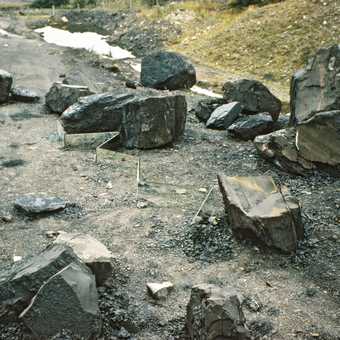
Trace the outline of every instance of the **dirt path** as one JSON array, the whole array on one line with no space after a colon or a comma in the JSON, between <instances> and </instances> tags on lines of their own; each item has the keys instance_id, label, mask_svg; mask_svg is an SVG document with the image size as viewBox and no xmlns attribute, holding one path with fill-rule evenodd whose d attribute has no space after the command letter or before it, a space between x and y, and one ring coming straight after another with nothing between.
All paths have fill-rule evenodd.
<instances>
[{"instance_id":1,"label":"dirt path","mask_svg":"<svg viewBox=\"0 0 340 340\"><path fill-rule=\"evenodd\" d=\"M340 180L319 174L309 178L298 178L279 173L258 157L251 143L241 143L231 140L225 132L206 130L190 113L183 142L169 149L131 152L123 159L95 164L93 151L67 150L62 148L55 138L57 117L45 114L43 104L13 104L0 107L0 214L11 214L15 217L11 223L0 223L0 266L11 265L13 255L28 256L36 253L52 241L46 237L46 232L52 230L79 231L91 234L107 245L117 259L116 287L101 293L101 307L104 317L105 340L123 326L139 340L185 339L183 333L184 319L191 286L203 282L215 283L222 286L234 286L245 295L254 297L264 305L259 312L245 311L253 333L259 339L269 332L270 339L339 339L340 330L339 297L339 248L340 234L338 225ZM223 219L223 209L215 178L218 172L234 175L268 174L289 187L303 205L308 241L299 248L298 256L285 256L262 250L251 244L241 244L233 240ZM119 81L111 74L87 61L82 53L50 46L37 39L29 40L19 37L0 37L0 66L15 74L16 83L36 90L43 95L60 74L66 74L96 90L118 85ZM29 193L61 196L71 203L64 213L38 219L30 219L17 214L13 209L14 198ZM165 303L156 304L146 296L145 282L171 280L177 288ZM190 222L205 195L199 188L216 187L203 212L208 216L216 216L219 222L217 226L206 224L191 227ZM143 176L148 184L139 194L139 200L146 199L149 205L144 209L136 209L136 157L141 159ZM20 328L15 325L14 330L6 328L0 332L0 339L19 339ZM188 103L196 98L191 96Z\"/></svg>"}]
</instances>

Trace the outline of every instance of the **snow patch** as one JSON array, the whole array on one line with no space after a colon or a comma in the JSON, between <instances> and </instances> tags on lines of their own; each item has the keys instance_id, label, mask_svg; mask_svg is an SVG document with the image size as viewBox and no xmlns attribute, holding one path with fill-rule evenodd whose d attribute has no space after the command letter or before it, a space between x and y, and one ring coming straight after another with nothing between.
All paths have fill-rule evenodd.
<instances>
[{"instance_id":1,"label":"snow patch","mask_svg":"<svg viewBox=\"0 0 340 340\"><path fill-rule=\"evenodd\" d=\"M211 97L218 98L222 98L224 97L220 94L214 93L213 91L206 89L200 87L195 85L195 86L192 87L191 90L193 92L204 95Z\"/></svg>"}]
</instances>

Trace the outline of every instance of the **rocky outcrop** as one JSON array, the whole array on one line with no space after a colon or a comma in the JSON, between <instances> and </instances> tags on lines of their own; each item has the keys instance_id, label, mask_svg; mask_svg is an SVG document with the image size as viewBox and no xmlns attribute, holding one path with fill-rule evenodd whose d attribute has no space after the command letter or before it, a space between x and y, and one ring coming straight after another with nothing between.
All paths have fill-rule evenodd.
<instances>
[{"instance_id":1,"label":"rocky outcrop","mask_svg":"<svg viewBox=\"0 0 340 340\"><path fill-rule=\"evenodd\" d=\"M295 251L297 247L298 241L302 240L304 235L304 228L302 222L300 204L290 196L288 191L278 188L272 178L268 176L248 177L228 177L224 175L219 175L218 179L225 206L227 217L235 235L241 238L254 239L259 241L269 247L273 247L286 253L290 253Z\"/></svg>"},{"instance_id":2,"label":"rocky outcrop","mask_svg":"<svg viewBox=\"0 0 340 340\"><path fill-rule=\"evenodd\" d=\"M224 99L229 102L237 101L241 104L243 109L242 113L247 114L254 114L259 113L266 112L270 113L274 121L278 119L281 109L281 101L272 94L268 88L258 81L254 80L242 79L237 81L225 83L223 87L224 95Z\"/></svg>"},{"instance_id":3,"label":"rocky outcrop","mask_svg":"<svg viewBox=\"0 0 340 340\"><path fill-rule=\"evenodd\" d=\"M227 129L239 116L242 110L240 103L236 102L231 102L231 103L220 106L213 111L206 124L207 128L218 129Z\"/></svg>"},{"instance_id":4,"label":"rocky outcrop","mask_svg":"<svg viewBox=\"0 0 340 340\"><path fill-rule=\"evenodd\" d=\"M19 317L37 339L45 339L56 335L63 330L70 331L75 338L81 337L83 339L94 339L99 336L101 327L95 279L87 267L79 263L72 263L51 277L42 285L30 304Z\"/></svg>"},{"instance_id":5,"label":"rocky outcrop","mask_svg":"<svg viewBox=\"0 0 340 340\"><path fill-rule=\"evenodd\" d=\"M291 96L291 123L296 124L300 123L310 118L316 113L324 111L338 110L340 107L340 45L334 45L328 48L321 48L309 62L305 69L299 71L292 77L290 94Z\"/></svg>"},{"instance_id":6,"label":"rocky outcrop","mask_svg":"<svg viewBox=\"0 0 340 340\"><path fill-rule=\"evenodd\" d=\"M141 68L141 82L143 86L163 90L167 89L170 90L174 90L191 88L196 82L196 72L194 66L184 57L177 53L161 51L148 55L142 59Z\"/></svg>"},{"instance_id":7,"label":"rocky outcrop","mask_svg":"<svg viewBox=\"0 0 340 340\"><path fill-rule=\"evenodd\" d=\"M49 213L61 210L66 207L66 203L63 199L56 197L43 197L27 196L23 196L15 200L14 206L18 209L22 211L27 214L36 214Z\"/></svg>"},{"instance_id":8,"label":"rocky outcrop","mask_svg":"<svg viewBox=\"0 0 340 340\"><path fill-rule=\"evenodd\" d=\"M231 289L223 289L211 284L200 284L192 288L190 300L187 307L187 317L186 324L189 340L195 340L199 339L202 340L219 339L250 340L249 332L245 325L246 321L242 310L240 301L237 293Z\"/></svg>"},{"instance_id":9,"label":"rocky outcrop","mask_svg":"<svg viewBox=\"0 0 340 340\"><path fill-rule=\"evenodd\" d=\"M27 88L23 87L13 87L10 92L11 98L12 100L20 102L31 103L39 101L40 98L38 94L31 90Z\"/></svg>"},{"instance_id":10,"label":"rocky outcrop","mask_svg":"<svg viewBox=\"0 0 340 340\"><path fill-rule=\"evenodd\" d=\"M46 93L45 99L46 105L52 112L60 114L64 112L68 107L77 102L79 98L93 94L89 89L89 88L85 86L73 85L64 84L59 82L55 82L52 86L47 94Z\"/></svg>"},{"instance_id":11,"label":"rocky outcrop","mask_svg":"<svg viewBox=\"0 0 340 340\"><path fill-rule=\"evenodd\" d=\"M0 104L3 103L7 102L9 97L10 92L13 81L13 78L11 74L4 70L1 70L0 68Z\"/></svg>"},{"instance_id":12,"label":"rocky outcrop","mask_svg":"<svg viewBox=\"0 0 340 340\"><path fill-rule=\"evenodd\" d=\"M192 110L193 110L197 118L201 121L205 123L207 122L207 121L210 117L213 111L218 107L224 104L227 104L225 100L221 98L204 98L206 99L199 100L195 105Z\"/></svg>"}]
</instances>

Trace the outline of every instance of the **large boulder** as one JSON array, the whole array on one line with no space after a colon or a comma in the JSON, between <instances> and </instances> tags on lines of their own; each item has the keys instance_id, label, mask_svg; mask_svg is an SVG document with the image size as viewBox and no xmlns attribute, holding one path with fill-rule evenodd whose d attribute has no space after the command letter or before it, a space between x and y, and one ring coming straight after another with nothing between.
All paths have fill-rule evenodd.
<instances>
[{"instance_id":1,"label":"large boulder","mask_svg":"<svg viewBox=\"0 0 340 340\"><path fill-rule=\"evenodd\" d=\"M60 114L73 104L76 103L79 98L91 95L93 94L87 86L74 85L70 85L58 82L55 82L52 86L47 94L46 93L45 99L46 105L52 112Z\"/></svg>"},{"instance_id":2,"label":"large boulder","mask_svg":"<svg viewBox=\"0 0 340 340\"><path fill-rule=\"evenodd\" d=\"M339 173L340 167L340 110L338 111L321 112L316 114L308 120L303 122L297 126L297 132L296 143L299 155L308 161L331 167L337 168Z\"/></svg>"},{"instance_id":3,"label":"large boulder","mask_svg":"<svg viewBox=\"0 0 340 340\"><path fill-rule=\"evenodd\" d=\"M120 131L122 145L128 148L139 148L143 149L160 147L176 141L183 135L186 121L187 107L186 101L183 95L149 89L123 89L118 89L111 92L82 98L63 113L61 117L61 122L66 133L81 133L115 131Z\"/></svg>"},{"instance_id":4,"label":"large boulder","mask_svg":"<svg viewBox=\"0 0 340 340\"><path fill-rule=\"evenodd\" d=\"M219 175L218 179L225 206L227 217L235 235L241 238L254 239L263 243L267 246L276 248L286 253L290 253L295 251L299 241L303 239L304 233L304 228L302 222L300 205L296 200L292 198L286 189L278 188L272 178L268 176L248 177L228 177L224 175Z\"/></svg>"},{"instance_id":5,"label":"large boulder","mask_svg":"<svg viewBox=\"0 0 340 340\"><path fill-rule=\"evenodd\" d=\"M315 166L301 157L296 146L296 132L295 128L291 127L292 128L278 130L269 134L259 136L254 139L254 144L259 153L266 159L285 172L301 175L306 175L311 170L315 168Z\"/></svg>"},{"instance_id":6,"label":"large boulder","mask_svg":"<svg viewBox=\"0 0 340 340\"><path fill-rule=\"evenodd\" d=\"M41 253L35 256L17 264L10 270L5 270L0 272L0 310L5 314L13 314L17 315L23 311L23 309L27 307L33 297L44 283L51 277L70 264L79 262L79 260L71 248L63 245L56 245L47 249Z\"/></svg>"},{"instance_id":7,"label":"large boulder","mask_svg":"<svg viewBox=\"0 0 340 340\"><path fill-rule=\"evenodd\" d=\"M260 82L255 80L242 79L233 82L229 82L225 83L223 87L224 95L224 99L229 102L235 101L240 102L243 108L243 114L254 114L264 112L270 113L274 121L278 119L281 109L281 101L271 93L269 89Z\"/></svg>"},{"instance_id":8,"label":"large boulder","mask_svg":"<svg viewBox=\"0 0 340 340\"><path fill-rule=\"evenodd\" d=\"M246 322L238 295L235 291L228 289L223 289L211 284L200 284L192 288L190 300L187 307L187 317L186 324L189 340L210 340L214 339L225 340L229 339L240 340L246 340L250 339L249 331L246 327Z\"/></svg>"},{"instance_id":9,"label":"large boulder","mask_svg":"<svg viewBox=\"0 0 340 340\"><path fill-rule=\"evenodd\" d=\"M55 336L63 330L70 331L75 338L81 337L83 339L97 339L100 334L101 325L95 279L87 267L79 263L72 263L48 279L41 287L38 292L29 305L20 316L20 318L37 339L44 339Z\"/></svg>"},{"instance_id":10,"label":"large boulder","mask_svg":"<svg viewBox=\"0 0 340 340\"><path fill-rule=\"evenodd\" d=\"M242 110L240 103L236 102L231 102L231 103L220 106L213 111L206 124L207 128L220 129L227 129L239 116Z\"/></svg>"},{"instance_id":11,"label":"large boulder","mask_svg":"<svg viewBox=\"0 0 340 340\"><path fill-rule=\"evenodd\" d=\"M205 123L207 122L211 115L213 111L223 104L226 104L226 101L222 98L206 98L201 100L200 100L196 103L192 109L199 120Z\"/></svg>"},{"instance_id":12,"label":"large boulder","mask_svg":"<svg viewBox=\"0 0 340 340\"><path fill-rule=\"evenodd\" d=\"M13 78L11 74L4 70L1 70L0 68L0 104L3 103L7 102L9 97L10 92L13 81Z\"/></svg>"},{"instance_id":13,"label":"large boulder","mask_svg":"<svg viewBox=\"0 0 340 340\"><path fill-rule=\"evenodd\" d=\"M340 45L334 45L328 48L321 48L309 62L305 69L299 71L292 77L290 94L291 98L291 123L296 124L308 119L318 112L336 110L340 109Z\"/></svg>"},{"instance_id":14,"label":"large boulder","mask_svg":"<svg viewBox=\"0 0 340 340\"><path fill-rule=\"evenodd\" d=\"M112 284L113 266L111 261L112 259L112 254L106 247L106 246L91 236L86 234L76 233L71 233L61 232L57 238L54 243L60 244L64 244L72 248L76 255L91 269L94 274L96 278L96 282L98 286L108 285Z\"/></svg>"},{"instance_id":15,"label":"large boulder","mask_svg":"<svg viewBox=\"0 0 340 340\"><path fill-rule=\"evenodd\" d=\"M142 59L141 68L141 82L143 86L163 90L167 89L170 90L174 90L191 88L196 82L196 72L194 66L184 57L177 53L162 51L148 55Z\"/></svg>"}]
</instances>

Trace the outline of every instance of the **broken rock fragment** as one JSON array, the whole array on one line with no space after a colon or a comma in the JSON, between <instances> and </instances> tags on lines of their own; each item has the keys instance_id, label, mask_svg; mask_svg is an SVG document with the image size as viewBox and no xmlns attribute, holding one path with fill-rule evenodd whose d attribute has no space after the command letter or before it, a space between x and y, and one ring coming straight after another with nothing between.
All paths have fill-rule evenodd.
<instances>
[{"instance_id":1,"label":"broken rock fragment","mask_svg":"<svg viewBox=\"0 0 340 340\"><path fill-rule=\"evenodd\" d=\"M236 102L231 102L231 103L220 106L213 111L206 124L207 128L223 129L227 129L239 116L242 110L240 103Z\"/></svg>"},{"instance_id":2,"label":"broken rock fragment","mask_svg":"<svg viewBox=\"0 0 340 340\"><path fill-rule=\"evenodd\" d=\"M58 82L54 83L45 97L45 101L47 106L52 112L60 114L73 104L77 102L80 97L88 96L93 94L87 86L73 85L65 84Z\"/></svg>"},{"instance_id":3,"label":"broken rock fragment","mask_svg":"<svg viewBox=\"0 0 340 340\"><path fill-rule=\"evenodd\" d=\"M276 185L272 177L268 176L244 177L228 177L224 175L219 175L218 178L220 189L223 196L227 217L235 235L241 238L254 239L260 241L269 247L273 247L287 253L294 252L297 247L298 241L302 240L304 235L304 228L302 222L300 204L290 196L288 190L280 190Z\"/></svg>"},{"instance_id":4,"label":"broken rock fragment","mask_svg":"<svg viewBox=\"0 0 340 340\"><path fill-rule=\"evenodd\" d=\"M94 274L96 278L96 282L98 286L109 285L112 283L113 266L111 261L112 259L112 253L107 249L105 245L89 235L77 233L71 233L61 232L57 238L54 243L59 244L64 244L72 248L76 255L91 269Z\"/></svg>"},{"instance_id":5,"label":"broken rock fragment","mask_svg":"<svg viewBox=\"0 0 340 340\"><path fill-rule=\"evenodd\" d=\"M223 87L224 95L224 99L229 102L235 101L240 102L243 108L242 113L247 114L254 114L264 112L270 113L274 121L278 119L281 109L281 101L277 98L270 92L268 88L258 81L254 80L243 79L232 82L225 83Z\"/></svg>"},{"instance_id":6,"label":"broken rock fragment","mask_svg":"<svg viewBox=\"0 0 340 340\"><path fill-rule=\"evenodd\" d=\"M1 70L0 68L0 104L3 103L7 102L9 97L10 92L13 81L13 78L11 74L4 70Z\"/></svg>"},{"instance_id":7,"label":"broken rock fragment","mask_svg":"<svg viewBox=\"0 0 340 340\"><path fill-rule=\"evenodd\" d=\"M188 335L190 340L205 340L220 339L250 340L249 332L245 325L246 321L242 310L240 301L237 293L229 289L222 289L214 285L208 284L200 284L192 288L190 300L187 309L187 319L186 323Z\"/></svg>"},{"instance_id":8,"label":"broken rock fragment","mask_svg":"<svg viewBox=\"0 0 340 340\"><path fill-rule=\"evenodd\" d=\"M166 281L168 282L158 283L147 283L147 288L150 295L157 300L166 299L170 292L174 287L174 285L170 282Z\"/></svg>"},{"instance_id":9,"label":"broken rock fragment","mask_svg":"<svg viewBox=\"0 0 340 340\"><path fill-rule=\"evenodd\" d=\"M193 110L197 118L201 121L205 123L207 122L207 121L210 117L213 111L218 107L224 104L227 104L225 100L221 98L206 98L197 102L194 106L192 110Z\"/></svg>"},{"instance_id":10,"label":"broken rock fragment","mask_svg":"<svg viewBox=\"0 0 340 340\"><path fill-rule=\"evenodd\" d=\"M44 339L55 335L64 330L70 331L76 337L81 337L85 339L93 339L98 337L100 332L100 315L98 305L98 300L95 281L94 277L86 266L79 263L72 263L51 277L42 285L28 307L21 313L20 318L38 339Z\"/></svg>"},{"instance_id":11,"label":"broken rock fragment","mask_svg":"<svg viewBox=\"0 0 340 340\"><path fill-rule=\"evenodd\" d=\"M16 208L28 214L36 214L49 213L65 209L66 207L66 203L63 199L56 197L42 197L28 196L24 196L17 199L14 204Z\"/></svg>"},{"instance_id":12,"label":"broken rock fragment","mask_svg":"<svg viewBox=\"0 0 340 340\"><path fill-rule=\"evenodd\" d=\"M10 90L11 98L12 99L15 101L29 103L31 103L39 101L40 98L38 94L31 90L27 88L23 87L15 87Z\"/></svg>"}]
</instances>

